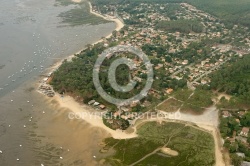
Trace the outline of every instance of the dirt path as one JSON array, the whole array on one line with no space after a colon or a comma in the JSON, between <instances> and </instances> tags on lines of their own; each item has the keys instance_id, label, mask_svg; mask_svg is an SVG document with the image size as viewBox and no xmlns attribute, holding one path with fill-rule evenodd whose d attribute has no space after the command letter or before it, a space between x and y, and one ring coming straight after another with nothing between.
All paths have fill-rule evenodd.
<instances>
[{"instance_id":1,"label":"dirt path","mask_svg":"<svg viewBox=\"0 0 250 166\"><path fill-rule=\"evenodd\" d=\"M178 116L173 116L169 117L169 119L176 120L180 120L185 122L191 122L198 125L201 129L202 128L211 133L214 139L215 147L215 152L216 166L224 166L226 165L224 160L223 159L223 155L221 150L222 148L222 144L220 134L218 130L219 120L218 112L216 106L214 105L208 108L206 108L205 112L201 115L193 115L180 112L181 107L182 109L183 103L175 114L178 114ZM194 93L194 92L187 98L189 99ZM219 96L220 97L224 95Z\"/></svg>"},{"instance_id":2,"label":"dirt path","mask_svg":"<svg viewBox=\"0 0 250 166\"><path fill-rule=\"evenodd\" d=\"M181 109L185 103L183 100L182 104L178 110L179 113ZM191 93L187 100L191 98L194 94L194 93L195 92ZM176 100L177 100L177 99L176 98Z\"/></svg>"},{"instance_id":3,"label":"dirt path","mask_svg":"<svg viewBox=\"0 0 250 166\"><path fill-rule=\"evenodd\" d=\"M129 165L129 166L133 166L137 164L147 158L156 153L160 150L161 150L162 147L160 147L156 149L152 152L144 156L144 157L137 161Z\"/></svg>"},{"instance_id":4,"label":"dirt path","mask_svg":"<svg viewBox=\"0 0 250 166\"><path fill-rule=\"evenodd\" d=\"M212 135L214 139L215 147L215 156L216 166L224 166L226 165L224 160L223 159L223 155L221 150L222 146L221 139L218 129L219 120L218 113L216 106L214 106L207 108L207 110L202 115L198 116L190 115L182 113L180 113L179 120L182 120L192 122L196 124L200 127L210 132ZM181 105L180 109L182 107ZM179 109L178 111L180 111Z\"/></svg>"},{"instance_id":5,"label":"dirt path","mask_svg":"<svg viewBox=\"0 0 250 166\"><path fill-rule=\"evenodd\" d=\"M171 141L172 137L173 137L177 134L183 129L187 126L183 126L185 127L181 128L171 135L168 140L166 144L163 145L163 147L160 147L156 149L152 152L146 155L142 158L135 162L129 165L129 166L133 166L144 160L154 154L161 150L162 148L166 148L170 141Z\"/></svg>"},{"instance_id":6,"label":"dirt path","mask_svg":"<svg viewBox=\"0 0 250 166\"><path fill-rule=\"evenodd\" d=\"M159 119L154 118L156 119L148 119L142 120L134 125L135 128L146 122L154 121L165 122L173 122L185 124L186 126L190 126L202 131L210 133L213 136L215 145L215 166L224 166L226 165L224 159L223 160L223 155L221 149L222 147L221 138L218 130L217 127L204 123L194 123L186 121L173 119L172 120L168 119L163 119L157 118ZM145 158L143 158L143 160L148 157L153 154L157 152L156 150L159 150L159 148L157 149L151 153L145 156ZM193 125L198 125L198 127L196 126ZM142 161L142 158L141 160L138 162Z\"/></svg>"},{"instance_id":7,"label":"dirt path","mask_svg":"<svg viewBox=\"0 0 250 166\"><path fill-rule=\"evenodd\" d=\"M211 131L212 136L213 135L215 146L215 152L216 166L224 166L226 165L224 159L223 160L223 155L221 150L222 146L221 139L218 129L212 126L205 125L199 124L197 125L200 127L206 129L209 131Z\"/></svg>"}]
</instances>

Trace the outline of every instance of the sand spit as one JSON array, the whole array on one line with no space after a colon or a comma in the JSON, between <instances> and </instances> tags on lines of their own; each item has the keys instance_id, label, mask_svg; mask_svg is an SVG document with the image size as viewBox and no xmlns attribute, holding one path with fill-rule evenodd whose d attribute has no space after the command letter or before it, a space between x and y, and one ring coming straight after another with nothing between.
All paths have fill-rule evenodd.
<instances>
[{"instance_id":1,"label":"sand spit","mask_svg":"<svg viewBox=\"0 0 250 166\"><path fill-rule=\"evenodd\" d=\"M72 111L70 113L69 111L68 118L73 120L76 119L82 119L88 123L95 127L99 127L110 133L113 138L118 139L127 139L137 137L137 134L133 133L126 133L126 131L118 130L113 130L109 128L105 125L103 123L102 118L100 114L101 112L100 110L96 110L93 108L83 104L80 104L73 99L72 97L68 96L61 97L61 95L57 93L54 97L49 100L50 103L53 104L57 103L60 107L68 109Z\"/></svg>"},{"instance_id":2,"label":"sand spit","mask_svg":"<svg viewBox=\"0 0 250 166\"><path fill-rule=\"evenodd\" d=\"M72 0L72 2L76 3L80 3L82 1L80 0Z\"/></svg>"}]
</instances>

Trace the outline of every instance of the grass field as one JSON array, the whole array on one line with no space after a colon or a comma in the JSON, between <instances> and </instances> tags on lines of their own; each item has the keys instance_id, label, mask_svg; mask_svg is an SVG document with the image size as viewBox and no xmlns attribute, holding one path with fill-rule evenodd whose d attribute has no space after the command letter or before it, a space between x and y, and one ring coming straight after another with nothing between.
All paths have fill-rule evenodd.
<instances>
[{"instance_id":1,"label":"grass field","mask_svg":"<svg viewBox=\"0 0 250 166\"><path fill-rule=\"evenodd\" d=\"M203 90L199 90L197 89L191 97L190 95L190 98L186 100L182 108L181 107L181 112L188 112L201 113L205 110L204 108L211 106L213 104L212 99L211 101L212 96L211 92Z\"/></svg>"},{"instance_id":2,"label":"grass field","mask_svg":"<svg viewBox=\"0 0 250 166\"><path fill-rule=\"evenodd\" d=\"M185 103L180 110L182 112L187 113L202 114L205 109L200 107L197 107L197 106L186 103Z\"/></svg>"},{"instance_id":3,"label":"grass field","mask_svg":"<svg viewBox=\"0 0 250 166\"><path fill-rule=\"evenodd\" d=\"M180 110L182 112L199 113L197 114L203 113L204 109L212 105L213 103L211 99L212 97L212 93L209 91L196 89L193 93L191 90L187 89L181 89L177 91L172 95L178 100L180 100L181 101L176 101L174 102L170 100L170 102L168 102L161 104L157 109L162 108L159 110L167 111L170 109L171 111L171 107L176 109L174 104L176 104L177 105L175 106L180 108L182 101L183 103L183 105Z\"/></svg>"},{"instance_id":4,"label":"grass field","mask_svg":"<svg viewBox=\"0 0 250 166\"><path fill-rule=\"evenodd\" d=\"M173 97L174 97L179 100L184 101L186 101L193 92L191 91L193 90L187 89L180 89L176 91L173 95Z\"/></svg>"},{"instance_id":5,"label":"grass field","mask_svg":"<svg viewBox=\"0 0 250 166\"><path fill-rule=\"evenodd\" d=\"M170 99L166 100L158 106L155 108L158 110L160 110L168 112L176 112L180 107L182 103L182 102L175 100L177 99L169 98Z\"/></svg>"},{"instance_id":6,"label":"grass field","mask_svg":"<svg viewBox=\"0 0 250 166\"><path fill-rule=\"evenodd\" d=\"M169 166L174 166L178 165L183 166L200 166L202 165L207 166L214 165L215 161L214 156L214 143L212 135L208 133L183 124L177 123L171 123L173 122L159 124L155 122L149 122L141 126L138 130L138 138L118 140L111 138L105 139L106 146L103 148L107 150L114 149L116 153L106 159L106 163L115 166L119 165L123 166L133 164L140 166L148 165ZM170 156L162 153L160 150L163 146L170 148L173 150L178 152L178 156ZM144 157L149 153L148 157ZM141 162L134 163L138 161Z\"/></svg>"}]
</instances>

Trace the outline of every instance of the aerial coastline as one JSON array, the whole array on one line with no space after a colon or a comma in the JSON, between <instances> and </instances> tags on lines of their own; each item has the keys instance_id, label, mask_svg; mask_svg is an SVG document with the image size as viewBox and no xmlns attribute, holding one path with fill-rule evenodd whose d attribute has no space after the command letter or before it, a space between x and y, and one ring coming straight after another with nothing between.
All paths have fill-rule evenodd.
<instances>
[{"instance_id":1,"label":"aerial coastline","mask_svg":"<svg viewBox=\"0 0 250 166\"><path fill-rule=\"evenodd\" d=\"M96 113L97 111L93 108L87 105L83 104L81 104L78 102L72 97L68 95L62 95L56 92L55 91L55 95L53 98L49 98L48 101L49 103L53 103L57 105L62 108L67 108L72 111L68 114L70 119L70 115L74 115L71 117L77 119L82 119L91 125L91 126L98 127L105 130L107 132L115 139L128 139L137 137L136 129L137 125L140 125L140 121L136 125L132 127L133 130L128 133L127 131L117 130L113 130L106 126L103 122L101 115L97 115ZM210 125L212 124L199 123L198 126L200 130L204 130L208 132L213 136L215 143L215 147L216 165L224 165L223 157L220 150L221 144L220 146L219 142L218 132L216 126ZM108 16L105 16L95 12L92 8L92 4L89 2L90 9L90 13L109 21L112 21L116 23L116 26L115 31L120 31L124 26L123 22L117 18L112 18ZM57 69L60 67L64 60L63 60L54 64L48 71L48 73L52 73ZM87 47L84 47L84 48L72 55L68 56L68 58L64 58L69 61ZM152 121L165 121L167 120L157 119L147 119L142 121L145 121L143 122ZM94 45L103 41L103 38L99 40L91 44ZM183 120L180 121L176 119L169 120L171 121L179 123L183 122L181 121ZM112 36L112 33L111 33L104 37L108 38ZM74 0L75 3L79 3L82 1L76 1Z\"/></svg>"},{"instance_id":2,"label":"aerial coastline","mask_svg":"<svg viewBox=\"0 0 250 166\"><path fill-rule=\"evenodd\" d=\"M155 19L156 15L155 11L149 14L147 18L152 17L154 21L146 19L139 18L140 23L144 28L135 25L136 21L132 19L128 11L119 13L127 24L123 29L123 22L116 13L117 9L114 7L111 9L105 6L103 10L92 6L89 1L90 13L102 18L116 23L116 28L114 32L92 44L94 47L89 47L84 51L79 53L80 60L66 63L59 68L62 69L54 73L51 84L57 92L52 101L61 107L67 108L72 111L68 115L68 119L82 119L91 125L103 129L116 139L139 138L142 122L155 121L160 124L166 121L172 121L179 123L184 123L193 127L210 133L213 137L215 154L214 156L216 165L225 165L225 155L222 154L223 148L220 133L218 126L221 118L218 105L219 100L218 93L201 89L200 90L198 85L209 86L211 81L207 75L230 61L234 53L234 58L242 58L241 52L233 50L231 45L212 45L206 46L207 50L203 50L203 46L201 45L194 49L197 57L202 55L205 60L206 56L211 56L214 61L208 58L204 61L194 60L194 56L186 58L176 59L175 56L182 49L193 47L194 39L198 43L202 43L204 36L209 37L208 34L203 33L203 26L212 26L209 24L219 24L215 18L204 12L200 12L205 21L208 16L211 23L202 25L194 21L193 24L199 25L198 29L187 28L179 29L181 32L177 31L172 27L174 32L167 34L165 31L169 25L169 18L162 16L160 12L158 18L168 21L162 21L160 25ZM153 65L159 65L154 68L161 79L166 77L165 73L158 73L157 72L164 70L168 72L169 80L159 87L155 86L152 87L145 101L135 103L135 105L125 106L123 109L114 107L109 107L110 105L94 95L91 91L96 91L91 84L91 77L92 69L88 67L81 68L82 64L91 65L95 62L99 54L108 46L126 44L141 47L149 56L154 57L162 62L153 61ZM199 10L190 5L182 2L179 7L183 13L187 12L194 18L201 17L199 14L195 13L190 14L190 11L197 11ZM150 117L149 119L141 118L145 115L152 115L153 112L159 115L172 115L175 117ZM211 31L210 39L216 38L220 38L221 34L215 30L215 32ZM185 46L176 51L172 40ZM174 22L177 28L188 21L179 20ZM80 83L90 82L90 84L82 84L78 85L79 89L76 88L76 84L74 78ZM113 119L103 119L100 109L106 115ZM80 67L76 69L69 70L71 63ZM85 73L84 77L74 74L80 70ZM191 75L185 84L184 78L182 74ZM177 63L184 68L178 71ZM193 40L185 40L194 34ZM228 57L218 56L226 52ZM138 73L133 73L139 82ZM153 96L158 102L162 101L160 104L152 100ZM148 109L143 109L150 105L153 106ZM158 8L159 6L153 4L152 7ZM188 68L188 73L184 72L185 68ZM204 75L200 70L206 70ZM167 6L160 6L161 10ZM145 73L144 68L139 71ZM148 23L145 29L144 22ZM99 45L94 45L100 42L104 42ZM214 58L215 53L220 54ZM228 33L227 28L223 33ZM170 45L163 46L166 42ZM70 60L73 56L72 54L68 59ZM62 64L61 61L56 68ZM132 113L143 113L135 115ZM142 8L144 4L139 4ZM137 12L141 12L139 7ZM98 14L100 9L102 14ZM159 42L155 46L154 42ZM173 49L168 47L173 45ZM164 55L168 57L160 58ZM190 68L192 66L200 68ZM173 86L177 82L178 86ZM74 99L79 99L79 103ZM89 103L87 105L80 102ZM120 5L115 7L124 7ZM187 35L186 38L181 35ZM68 80L73 81L70 84ZM64 92L70 92L65 95ZM173 38L169 38L172 34ZM169 55L165 55L167 51ZM212 63L207 65L204 63ZM75 75L73 79L71 75ZM183 80L178 82L177 80Z\"/></svg>"},{"instance_id":3,"label":"aerial coastline","mask_svg":"<svg viewBox=\"0 0 250 166\"><path fill-rule=\"evenodd\" d=\"M1 13L0 32L3 39L0 43L1 52L0 73L0 103L1 107L0 126L0 165L73 165L78 166L87 165L91 166L108 165L114 166L121 165L133 166L138 165L156 165L160 166L171 165L241 166L250 165L250 22L246 21L250 10L250 2L237 2L222 0L201 1L193 0L171 2L174 0L143 0L125 1L103 0L45 0L40 3L33 0L0 2Z\"/></svg>"},{"instance_id":4,"label":"aerial coastline","mask_svg":"<svg viewBox=\"0 0 250 166\"><path fill-rule=\"evenodd\" d=\"M67 95L66 95L62 98L60 94L56 92L54 97L48 100L51 102L56 101L60 107L69 108L72 112L77 114L86 113L85 115L89 114L88 115L83 117L84 120L89 123L93 126L99 127L105 130L111 134L113 138L121 139L132 138L138 136L135 134L127 134L121 131L115 131L109 128L103 124L102 119L98 118L94 119L96 120L91 119L91 112L92 114L91 109L93 108L86 106L88 105L82 105L77 102L71 97ZM122 29L124 26L123 22L117 18L113 18L101 15L102 14L97 13L92 10L92 5L89 1L90 11L90 13L109 21L115 22L116 23L116 27L114 30L118 31ZM74 54L70 55L62 60L60 60L53 65L49 68L48 68L46 73L52 73L57 69L60 67L64 60L70 61L76 55L80 53L85 49L86 49L86 45L82 49ZM90 45L94 45L98 43L103 41L103 39L100 39ZM82 2L81 1L81 0L75 0L72 2L78 3ZM112 36L112 33L111 33L104 37L108 38ZM39 82L37 86L39 87L42 84Z\"/></svg>"}]
</instances>

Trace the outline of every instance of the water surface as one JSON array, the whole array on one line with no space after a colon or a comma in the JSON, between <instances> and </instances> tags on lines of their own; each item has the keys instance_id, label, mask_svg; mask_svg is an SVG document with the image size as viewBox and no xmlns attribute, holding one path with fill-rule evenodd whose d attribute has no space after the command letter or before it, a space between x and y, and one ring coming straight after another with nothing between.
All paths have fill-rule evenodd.
<instances>
[{"instance_id":1,"label":"water surface","mask_svg":"<svg viewBox=\"0 0 250 166\"><path fill-rule=\"evenodd\" d=\"M36 92L36 83L42 79L42 75L46 72L46 68L50 66L55 62L61 60L69 55L79 51L87 44L91 43L112 32L115 27L115 23L110 23L98 25L65 26L61 26L61 19L57 16L62 12L69 10L75 6L54 6L55 1L47 0L40 1L34 0L1 0L0 3L0 94L0 150L3 152L0 156L0 165L7 166L21 165L26 166L43 165L98 165L97 159L93 159L93 155L98 156L98 142L108 134L100 129L94 128L82 121L70 121L67 117L68 111L55 106L50 105L42 95Z\"/></svg>"}]
</instances>

